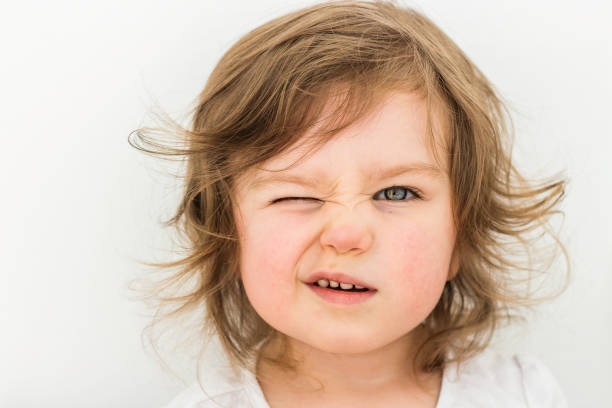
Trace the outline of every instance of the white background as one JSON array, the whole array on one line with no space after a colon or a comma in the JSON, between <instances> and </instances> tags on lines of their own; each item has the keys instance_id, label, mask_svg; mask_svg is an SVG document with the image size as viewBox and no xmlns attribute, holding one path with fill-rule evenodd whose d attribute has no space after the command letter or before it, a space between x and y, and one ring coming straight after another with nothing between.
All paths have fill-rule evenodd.
<instances>
[{"instance_id":1,"label":"white background","mask_svg":"<svg viewBox=\"0 0 612 408\"><path fill-rule=\"evenodd\" d=\"M131 300L126 282L145 270L135 260L168 261L171 248L170 233L157 222L170 214L178 199L178 183L166 175L168 167L146 157L127 145L127 133L140 126L152 124L147 114L155 102L177 119L189 110L217 60L241 35L274 17L312 2L268 0L248 1L23 1L4 4L0 13L0 98L2 255L0 297L0 407L160 407L184 386L176 378L166 373L140 342L140 332L148 321L144 306ZM612 243L611 239L612 151L610 116L612 105L610 10L605 1L421 1L415 4L447 32L499 89L514 110L517 133L516 157L529 176L547 176L564 170L571 181L564 207L566 214L563 236L572 257L573 281L565 295L533 315L529 327L506 335L506 347L535 354L550 367L566 393L571 406L590 407L612 406L610 393L612 356Z\"/></svg>"}]
</instances>

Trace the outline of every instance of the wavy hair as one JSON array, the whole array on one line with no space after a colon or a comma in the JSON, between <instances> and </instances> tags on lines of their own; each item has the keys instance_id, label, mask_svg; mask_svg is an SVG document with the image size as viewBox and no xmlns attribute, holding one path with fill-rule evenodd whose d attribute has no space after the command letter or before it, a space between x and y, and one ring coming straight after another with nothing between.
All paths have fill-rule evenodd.
<instances>
[{"instance_id":1,"label":"wavy hair","mask_svg":"<svg viewBox=\"0 0 612 408\"><path fill-rule=\"evenodd\" d=\"M163 116L164 127L136 129L129 137L130 144L140 150L161 157L179 157L186 162L182 198L175 213L165 224L175 228L184 240L186 255L176 261L146 264L171 273L148 288L147 295L157 306L155 317L146 330L150 330L160 322L194 313L204 313L197 325L203 335L217 335L231 363L254 371L253 361L261 357L261 346L283 336L267 324L251 306L239 277L239 248L234 216L234 181L248 169L287 150L320 119L326 101L339 95L341 101L317 133L316 143L323 143L373 109L390 91L401 90L420 93L426 99L430 118L435 107L449 124L444 147L436 146L430 124L428 132L437 157L446 157L451 184L459 266L457 275L446 283L441 298L424 323L427 334L416 355L413 369L431 371L453 361L460 362L487 347L497 326L521 318L523 309L562 293L568 283L549 297L538 297L533 287L539 276L550 276L550 264L533 261L544 259L534 245L545 235L553 238L553 247L567 259L567 252L551 227L551 216L561 213L557 206L564 195L566 180L558 176L539 182L529 181L518 172L512 161L513 130L508 110L493 86L454 42L423 14L389 1L332 1L311 6L272 20L245 35L221 57L199 97L188 129ZM293 368L286 347L283 355L269 361L285 368Z\"/></svg>"}]
</instances>

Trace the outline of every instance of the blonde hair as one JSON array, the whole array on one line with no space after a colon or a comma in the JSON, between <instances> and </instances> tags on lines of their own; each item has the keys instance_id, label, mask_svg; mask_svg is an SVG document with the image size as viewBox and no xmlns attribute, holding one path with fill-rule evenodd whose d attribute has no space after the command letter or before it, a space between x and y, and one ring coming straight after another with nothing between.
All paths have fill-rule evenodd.
<instances>
[{"instance_id":1,"label":"blonde hair","mask_svg":"<svg viewBox=\"0 0 612 408\"><path fill-rule=\"evenodd\" d=\"M560 212L556 207L564 195L566 181L560 177L539 183L528 182L515 168L510 157L513 134L507 109L491 84L458 46L424 15L391 2L336 1L319 4L279 17L249 32L225 53L211 74L193 112L192 128L186 130L167 118L165 128L142 128L131 133L130 144L143 151L160 156L186 158L184 193L174 216L165 224L176 228L186 240L187 255L177 261L145 264L162 269L179 268L174 273L155 283L147 295L157 301L157 314L148 329L163 321L203 310L202 333L216 334L232 364L253 370L252 362L260 357L261 347L280 335L253 310L239 278L239 248L233 210L234 180L248 169L285 151L319 120L324 104L341 89L341 102L316 135L320 145L373 109L390 90L418 91L426 99L429 112L438 109L449 124L444 147L436 146L430 126L431 145L448 159L448 175L451 180L459 259L458 275L446 283L441 299L424 323L427 334L416 355L414 367L421 371L431 371L453 361L459 362L486 348L500 323L520 319L522 310L538 302L530 285L545 269L532 266L533 242L548 233L567 259L567 252L551 230L550 217ZM294 368L286 352L271 362L288 369ZM192 289L179 293L187 280L194 282ZM171 135L178 136L179 144L170 144ZM167 140L155 140L160 131Z\"/></svg>"}]
</instances>

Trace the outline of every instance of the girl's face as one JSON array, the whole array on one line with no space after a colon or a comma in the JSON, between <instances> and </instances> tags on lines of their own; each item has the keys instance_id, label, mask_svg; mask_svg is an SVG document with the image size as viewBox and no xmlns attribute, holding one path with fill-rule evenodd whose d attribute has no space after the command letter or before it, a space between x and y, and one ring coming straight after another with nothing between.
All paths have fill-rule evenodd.
<instances>
[{"instance_id":1,"label":"girl's face","mask_svg":"<svg viewBox=\"0 0 612 408\"><path fill-rule=\"evenodd\" d=\"M451 187L445 169L436 166L426 144L426 110L424 101L414 94L393 93L373 113L341 132L337 136L290 169L285 169L301 157L307 147L299 144L293 149L266 162L239 178L236 193L238 207L235 212L241 247L241 277L248 298L259 315L271 326L293 339L322 351L333 353L361 353L383 347L406 336L428 316L440 298L445 283L456 271L453 253L455 234L451 206ZM366 295L326 290L329 296L323 298L311 282L320 274L345 274L339 282L355 280L372 289Z\"/></svg>"}]
</instances>

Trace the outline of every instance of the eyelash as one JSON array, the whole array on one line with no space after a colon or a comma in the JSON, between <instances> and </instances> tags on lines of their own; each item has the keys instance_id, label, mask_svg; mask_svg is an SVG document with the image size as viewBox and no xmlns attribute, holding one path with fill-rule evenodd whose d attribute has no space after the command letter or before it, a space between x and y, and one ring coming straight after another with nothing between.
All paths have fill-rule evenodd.
<instances>
[{"instance_id":1,"label":"eyelash","mask_svg":"<svg viewBox=\"0 0 612 408\"><path fill-rule=\"evenodd\" d=\"M392 186L379 191L374 195L375 197L382 193L389 190L398 189L403 189L413 196L414 199L422 199L421 195L416 189L403 186ZM271 202L272 204L284 201L310 201L312 200L317 201L321 201L315 198L303 197L285 197L283 198L276 199ZM392 201L402 202L409 201L405 199L400 200L387 200Z\"/></svg>"}]
</instances>

